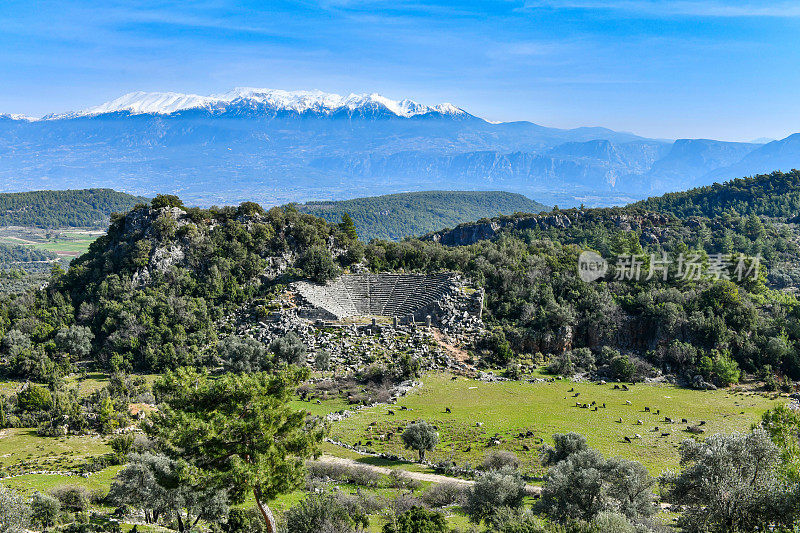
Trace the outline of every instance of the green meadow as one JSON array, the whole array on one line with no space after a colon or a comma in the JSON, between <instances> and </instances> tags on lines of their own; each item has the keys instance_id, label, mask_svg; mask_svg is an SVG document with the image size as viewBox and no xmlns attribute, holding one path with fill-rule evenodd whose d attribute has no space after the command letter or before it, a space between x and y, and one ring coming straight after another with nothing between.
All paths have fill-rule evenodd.
<instances>
[{"instance_id":1,"label":"green meadow","mask_svg":"<svg viewBox=\"0 0 800 533\"><path fill-rule=\"evenodd\" d=\"M330 437L348 444L361 444L375 451L393 453L412 460L414 455L403 448L399 434L408 422L422 418L437 426L440 437L439 447L425 457L429 462L452 461L477 465L489 450L498 449L513 451L523 462L528 473L539 475L543 473L537 460L540 437L547 444L554 433L577 432L586 436L590 445L607 455L639 460L655 475L678 466L677 448L684 439L695 437L686 430L688 425L704 422L705 435L748 430L764 411L779 403L777 397L733 390L697 391L668 385L630 384L628 391L614 390L613 385L563 380L545 383L534 383L514 381L485 382L442 374L428 374L422 380L422 385L393 406L368 408L332 425ZM594 401L599 407L597 411L576 407L576 402L589 404ZM489 442L497 434L500 444L489 446ZM517 435L531 431L532 436L519 439ZM380 440L390 432L395 432L391 440ZM678 421L671 424L665 422L665 416Z\"/></svg>"}]
</instances>

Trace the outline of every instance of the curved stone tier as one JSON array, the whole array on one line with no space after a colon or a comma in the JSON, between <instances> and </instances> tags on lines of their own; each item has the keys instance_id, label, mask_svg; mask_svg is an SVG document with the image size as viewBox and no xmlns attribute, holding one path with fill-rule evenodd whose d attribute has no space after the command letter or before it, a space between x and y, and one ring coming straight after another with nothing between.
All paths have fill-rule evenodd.
<instances>
[{"instance_id":1,"label":"curved stone tier","mask_svg":"<svg viewBox=\"0 0 800 533\"><path fill-rule=\"evenodd\" d=\"M403 317L416 314L430 307L456 288L456 278L454 274L446 273L425 275L421 274L364 273L362 274L346 274L324 285L302 282L298 282L294 285L298 293L312 306L325 311L338 320L355 316L390 316Z\"/></svg>"}]
</instances>

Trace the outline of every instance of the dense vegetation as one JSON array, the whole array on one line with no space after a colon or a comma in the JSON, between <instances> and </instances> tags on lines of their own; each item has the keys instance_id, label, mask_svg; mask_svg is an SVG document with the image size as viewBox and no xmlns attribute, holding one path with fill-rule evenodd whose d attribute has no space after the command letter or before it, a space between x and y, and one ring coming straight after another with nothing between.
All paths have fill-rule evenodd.
<instances>
[{"instance_id":1,"label":"dense vegetation","mask_svg":"<svg viewBox=\"0 0 800 533\"><path fill-rule=\"evenodd\" d=\"M732 180L723 184L718 183L685 191L666 194L660 197L649 198L634 205L643 209L660 212L667 212L679 217L699 216L712 217L728 214L738 216L753 214L766 217L787 218L797 217L800 213L800 171L794 170L786 173L776 171L770 174Z\"/></svg>"},{"instance_id":2,"label":"dense vegetation","mask_svg":"<svg viewBox=\"0 0 800 533\"><path fill-rule=\"evenodd\" d=\"M26 226L46 228L51 227L95 227L106 229L111 213L127 211L137 204L148 201L147 199L108 189L84 189L86 190L38 191L0 194L0 226Z\"/></svg>"},{"instance_id":3,"label":"dense vegetation","mask_svg":"<svg viewBox=\"0 0 800 533\"><path fill-rule=\"evenodd\" d=\"M274 284L300 276L323 280L335 274L340 268L360 259L361 246L348 235L345 229L291 208L273 208L267 212L255 204L246 203L237 208L184 210L176 197L157 197L151 205L114 218L107 234L93 243L88 253L73 261L68 271L55 271L46 290L8 296L0 309L0 327L4 331L3 360L4 374L38 379L69 370L80 355L56 341L59 335L73 327L83 328L90 338L90 355L104 367L117 370L139 370L154 371L210 361L221 321L236 307L268 294ZM272 269L273 278L264 274ZM334 260L331 249L338 251Z\"/></svg>"},{"instance_id":4,"label":"dense vegetation","mask_svg":"<svg viewBox=\"0 0 800 533\"><path fill-rule=\"evenodd\" d=\"M460 271L485 290L487 334L472 347L480 365L505 366L510 377L532 361L557 374L588 373L628 381L665 371L698 388L730 385L745 371L761 378L766 388L790 387L788 379L800 379L800 303L792 293L777 288L795 283L791 273L800 256L794 226L745 211L681 218L640 208L556 210L542 215L515 215L493 220L494 237L461 246L444 246L432 238L362 244L349 215L334 225L290 206L265 210L252 202L229 208L186 209L177 197L162 195L124 215L113 216L108 231L65 271L55 267L46 286L0 300L0 374L31 381L0 397L0 427L35 427L42 438L92 432L111 434L134 423L135 407L149 407L143 434L114 436L110 453L71 468L81 474L123 463L106 495L91 496L75 485L25 498L0 489L3 524L48 529L70 520L61 531L120 531L120 526L89 524L89 499L122 516L144 516L146 522L181 531L276 531L268 500L303 486L308 495L283 516L286 531L359 531L377 511L385 514L384 532L448 531L442 508L460 508L476 528L502 532L661 531L653 519L657 481L662 499L682 506L678 527L687 532L791 531L800 510L798 440L800 415L782 407L764 414L763 423L745 435L713 435L704 442L688 440L679 448L681 470L657 480L637 461L604 456L577 434L556 435L542 451L541 465L548 467L539 500L528 506L519 459L508 453L487 454L470 487L430 487L418 498L409 494L411 483L397 474L382 482L377 474L318 463L306 478L305 459L318 454L324 426L309 410L293 406L294 391L310 374L303 366L307 349L292 332L268 345L230 335L232 315L243 307L263 313L289 281L302 278L324 281L357 264L373 270ZM624 258L638 258L644 276L635 280L610 275L590 283L577 276L578 255L585 249L598 251L618 269ZM440 440L438 421L413 420L398 428L390 410L380 418L394 421L397 440L420 457L452 443ZM80 363L111 372L107 384L84 396L65 378ZM683 279L675 262L667 267L666 278L646 275L662 256L696 255L703 276ZM383 483L399 492L391 502L330 490L332 481L373 488ZM732 256L761 256L763 270L737 279ZM129 371L164 372L154 385ZM712 276L713 258L730 258L731 264ZM252 497L259 515L237 507Z\"/></svg>"},{"instance_id":5,"label":"dense vegetation","mask_svg":"<svg viewBox=\"0 0 800 533\"><path fill-rule=\"evenodd\" d=\"M367 242L374 238L396 240L409 236L417 236L465 222L493 216L521 212L535 214L550 208L519 194L495 191L424 191L352 199L343 201L309 202L298 207L301 211L316 215L332 223L339 222L345 213L349 214L355 222L359 237Z\"/></svg>"}]
</instances>

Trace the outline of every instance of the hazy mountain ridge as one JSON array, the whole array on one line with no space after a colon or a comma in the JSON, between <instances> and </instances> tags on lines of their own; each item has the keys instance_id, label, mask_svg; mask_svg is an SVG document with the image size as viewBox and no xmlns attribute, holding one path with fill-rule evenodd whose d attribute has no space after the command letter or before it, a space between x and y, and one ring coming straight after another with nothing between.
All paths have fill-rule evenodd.
<instances>
[{"instance_id":1,"label":"hazy mountain ridge","mask_svg":"<svg viewBox=\"0 0 800 533\"><path fill-rule=\"evenodd\" d=\"M576 198L593 197L601 204L620 197L640 198L755 173L800 166L800 135L762 145L693 139L670 142L602 128L554 129L527 122L490 123L450 104L429 106L408 100L395 101L375 94L342 96L314 91L296 92L238 89L224 95L206 97L173 93L136 93L83 111L46 117L39 120L13 116L0 117L0 178L6 191L110 186L144 196L171 191L196 204L234 203L251 198L269 205L325 198L339 199L412 190L441 189L507 190L533 196L545 202L566 205L580 203Z\"/></svg>"},{"instance_id":2,"label":"hazy mountain ridge","mask_svg":"<svg viewBox=\"0 0 800 533\"><path fill-rule=\"evenodd\" d=\"M345 212L353 218L360 239L367 242L374 238L397 240L409 236L417 236L470 221L503 214L511 214L519 212L536 213L551 209L522 195L500 191L424 191L354 199L341 201L311 202L297 206L301 211L315 215L331 223L340 222Z\"/></svg>"}]
</instances>

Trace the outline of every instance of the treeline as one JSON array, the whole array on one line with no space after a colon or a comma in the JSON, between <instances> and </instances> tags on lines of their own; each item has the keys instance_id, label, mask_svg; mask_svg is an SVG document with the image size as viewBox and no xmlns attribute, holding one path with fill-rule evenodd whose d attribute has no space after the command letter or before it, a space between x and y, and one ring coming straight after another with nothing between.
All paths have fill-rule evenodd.
<instances>
[{"instance_id":1,"label":"treeline","mask_svg":"<svg viewBox=\"0 0 800 533\"><path fill-rule=\"evenodd\" d=\"M91 245L88 253L73 262L68 272L55 272L46 290L6 297L0 306L2 372L38 380L70 369L77 357L89 358L108 370L158 371L183 365L212 363L219 331L235 308L266 306L289 281L303 277L324 281L363 259L372 271L461 271L486 290L484 318L493 331L480 347L492 364L509 365L520 359L555 362L554 369L603 370L619 378L639 379L661 369L693 381L700 375L704 383L721 385L737 380L739 369L761 376L800 379L800 303L794 295L776 290L775 270L797 263L800 251L786 227L765 223L758 216L679 219L634 208L557 211L540 217L522 216L493 239L466 246L448 246L412 238L401 242L374 241L366 247L358 241L351 221L333 225L290 206L266 211L256 204L210 209L184 208L177 198L160 196L151 205L114 218L107 234ZM587 248L598 251L615 265L621 256L639 258L640 279L615 279L614 275L589 283L577 277L578 255ZM733 263L720 278L681 279L677 261L667 267L668 278L647 276L652 254L673 258L694 256L705 273L715 258L726 257ZM737 279L733 268L737 254L761 257L758 274ZM91 338L89 351L80 356L68 341L74 326Z\"/></svg>"},{"instance_id":2,"label":"treeline","mask_svg":"<svg viewBox=\"0 0 800 533\"><path fill-rule=\"evenodd\" d=\"M360 240L367 242L374 238L396 240L409 236L418 236L465 222L501 214L524 213L537 213L551 209L520 194L498 191L423 191L353 199L344 201L310 202L297 206L301 211L313 214L331 223L338 223L346 212L355 222Z\"/></svg>"},{"instance_id":3,"label":"treeline","mask_svg":"<svg viewBox=\"0 0 800 533\"><path fill-rule=\"evenodd\" d=\"M770 174L758 175L747 178L736 179L720 184L719 183L682 192L671 193L641 201L632 205L648 210L669 213L679 217L699 216L714 217L726 214L737 216L754 215L779 218L792 218L800 215L800 171L795 170L786 173L777 171Z\"/></svg>"},{"instance_id":4,"label":"treeline","mask_svg":"<svg viewBox=\"0 0 800 533\"><path fill-rule=\"evenodd\" d=\"M723 385L738 379L738 368L762 376L777 374L800 379L800 316L797 298L769 287L769 262L797 261L798 248L784 229L762 223L758 217L680 220L631 208L621 209L559 211L552 224L524 223L510 226L493 239L466 246L445 246L431 241L407 240L400 243L374 242L366 248L366 257L373 270L462 271L486 289L485 320L496 329L486 347L497 364L506 365L522 354L540 362L567 354L563 367L575 371L603 370L619 379L641 379L657 368L682 376L690 383L699 375L709 383ZM677 257L697 256L705 269L716 253L728 258L739 253L763 257L758 276L738 280L730 267L723 275L734 279L683 279L678 271ZM617 279L613 272L596 282L584 282L577 276L578 256L585 249L597 250L614 265L620 256L640 258L642 275L637 279ZM660 273L647 280L652 253L660 261L665 253L671 260L665 282Z\"/></svg>"},{"instance_id":5,"label":"treeline","mask_svg":"<svg viewBox=\"0 0 800 533\"><path fill-rule=\"evenodd\" d=\"M24 226L45 228L58 227L96 227L105 229L109 222L109 218L112 213L129 211L135 205L147 202L147 198L139 197L109 189L87 189L83 190L39 191L0 194L0 226Z\"/></svg>"},{"instance_id":6,"label":"treeline","mask_svg":"<svg viewBox=\"0 0 800 533\"><path fill-rule=\"evenodd\" d=\"M0 267L19 266L24 263L52 261L57 258L56 254L52 252L35 248L30 246L14 245L8 245L0 243Z\"/></svg>"}]
</instances>

